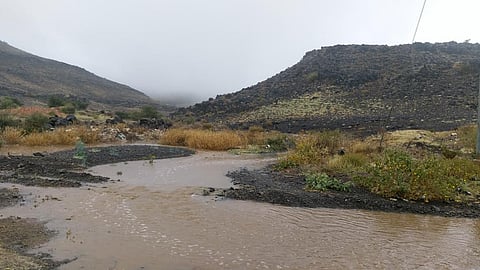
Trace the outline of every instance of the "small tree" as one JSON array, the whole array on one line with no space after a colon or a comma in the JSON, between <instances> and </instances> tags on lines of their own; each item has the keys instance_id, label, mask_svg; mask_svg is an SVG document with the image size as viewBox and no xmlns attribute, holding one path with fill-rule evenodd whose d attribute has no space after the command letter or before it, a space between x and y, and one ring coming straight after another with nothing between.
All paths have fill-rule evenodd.
<instances>
[{"instance_id":1,"label":"small tree","mask_svg":"<svg viewBox=\"0 0 480 270\"><path fill-rule=\"evenodd\" d=\"M46 127L49 120L49 118L48 117L44 115L39 113L36 113L31 115L25 119L24 128L24 130L28 133L35 132L35 131L39 132L45 130Z\"/></svg>"},{"instance_id":2,"label":"small tree","mask_svg":"<svg viewBox=\"0 0 480 270\"><path fill-rule=\"evenodd\" d=\"M65 101L64 98L57 96L50 96L48 100L48 106L51 107L58 107L63 106L65 105Z\"/></svg>"},{"instance_id":3,"label":"small tree","mask_svg":"<svg viewBox=\"0 0 480 270\"><path fill-rule=\"evenodd\" d=\"M69 102L70 103L67 103L63 106L61 110L63 113L70 114L74 114L76 110L76 109L75 105Z\"/></svg>"},{"instance_id":4,"label":"small tree","mask_svg":"<svg viewBox=\"0 0 480 270\"><path fill-rule=\"evenodd\" d=\"M145 106L141 108L141 111L140 116L144 118L160 118L161 116L160 114L155 107L151 106Z\"/></svg>"}]
</instances>

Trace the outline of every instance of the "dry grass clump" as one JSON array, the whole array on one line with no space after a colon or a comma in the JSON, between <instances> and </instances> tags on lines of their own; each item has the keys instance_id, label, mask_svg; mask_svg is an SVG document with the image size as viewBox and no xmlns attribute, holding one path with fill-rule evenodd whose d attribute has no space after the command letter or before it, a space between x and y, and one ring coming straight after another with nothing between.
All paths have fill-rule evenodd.
<instances>
[{"instance_id":1,"label":"dry grass clump","mask_svg":"<svg viewBox=\"0 0 480 270\"><path fill-rule=\"evenodd\" d=\"M323 132L311 133L302 135L296 138L295 143L295 148L287 154L287 156L280 161L279 166L280 168L299 167L305 166L310 167L318 167L325 163L328 157L330 157L345 146L348 142L344 134L343 134L338 131L325 131Z\"/></svg>"},{"instance_id":2,"label":"dry grass clump","mask_svg":"<svg viewBox=\"0 0 480 270\"><path fill-rule=\"evenodd\" d=\"M369 157L364 154L360 153L347 153L344 155L336 155L329 159L326 164L326 168L333 171L348 172L362 167L366 165L370 161Z\"/></svg>"},{"instance_id":3,"label":"dry grass clump","mask_svg":"<svg viewBox=\"0 0 480 270\"><path fill-rule=\"evenodd\" d=\"M160 140L160 143L169 145L184 146L196 149L210 150L219 151L232 149L244 146L246 146L247 142L246 138L237 132L233 131L220 131L204 130L182 129L168 129L163 135Z\"/></svg>"},{"instance_id":4,"label":"dry grass clump","mask_svg":"<svg viewBox=\"0 0 480 270\"><path fill-rule=\"evenodd\" d=\"M67 132L63 129L58 129L53 131L39 132L35 132L25 135L22 140L22 145L33 146L38 146L59 145L72 145L76 142L76 137L72 132Z\"/></svg>"},{"instance_id":5,"label":"dry grass clump","mask_svg":"<svg viewBox=\"0 0 480 270\"><path fill-rule=\"evenodd\" d=\"M475 149L476 147L477 133L477 126L475 125L466 125L468 126L463 126L458 128L457 131L460 142L465 148Z\"/></svg>"},{"instance_id":6,"label":"dry grass clump","mask_svg":"<svg viewBox=\"0 0 480 270\"><path fill-rule=\"evenodd\" d=\"M100 130L93 128L89 128L85 126L77 126L72 128L68 128L64 131L72 133L76 138L80 138L81 141L87 144L95 144L100 142Z\"/></svg>"},{"instance_id":7,"label":"dry grass clump","mask_svg":"<svg viewBox=\"0 0 480 270\"><path fill-rule=\"evenodd\" d=\"M380 146L377 142L369 141L352 141L348 148L348 152L356 153L361 154L371 154L379 151Z\"/></svg>"},{"instance_id":8,"label":"dry grass clump","mask_svg":"<svg viewBox=\"0 0 480 270\"><path fill-rule=\"evenodd\" d=\"M98 130L92 129L82 126L77 126L73 127L58 128L52 131L34 132L24 135L23 130L17 128L7 127L1 134L1 138L4 143L12 145L15 144L19 144L29 146L38 146L61 145L74 145L76 141L80 140L87 144L94 144L100 142L100 135Z\"/></svg>"},{"instance_id":9,"label":"dry grass clump","mask_svg":"<svg viewBox=\"0 0 480 270\"><path fill-rule=\"evenodd\" d=\"M13 127L7 127L1 132L0 137L1 141L3 141L3 143L13 145L21 143L23 133L21 129Z\"/></svg>"}]
</instances>

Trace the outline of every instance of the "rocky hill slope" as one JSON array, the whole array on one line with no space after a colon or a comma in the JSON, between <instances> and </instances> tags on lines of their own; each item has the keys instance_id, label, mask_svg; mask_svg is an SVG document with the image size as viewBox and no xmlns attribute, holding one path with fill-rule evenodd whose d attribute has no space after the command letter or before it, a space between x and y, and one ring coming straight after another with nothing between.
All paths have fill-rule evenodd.
<instances>
[{"instance_id":1,"label":"rocky hill slope","mask_svg":"<svg viewBox=\"0 0 480 270\"><path fill-rule=\"evenodd\" d=\"M256 125L292 132L303 130L340 128L369 133L375 132L382 127L389 129L412 128L422 128L436 130L453 128L476 119L476 110L480 65L480 44L458 43L416 43L412 45L387 46L373 45L341 45L326 47L306 53L301 61L271 78L235 93L223 95L178 111L177 115L190 115L198 119L219 122L236 127L245 127Z\"/></svg>"},{"instance_id":2,"label":"rocky hill slope","mask_svg":"<svg viewBox=\"0 0 480 270\"><path fill-rule=\"evenodd\" d=\"M0 42L0 96L10 96L15 97L21 100L31 100L35 101L46 102L51 95L66 96L78 99L118 107L134 107L154 103L149 97L139 91L129 87L97 76L81 68L67 64L33 55L13 47L4 42Z\"/></svg>"}]
</instances>

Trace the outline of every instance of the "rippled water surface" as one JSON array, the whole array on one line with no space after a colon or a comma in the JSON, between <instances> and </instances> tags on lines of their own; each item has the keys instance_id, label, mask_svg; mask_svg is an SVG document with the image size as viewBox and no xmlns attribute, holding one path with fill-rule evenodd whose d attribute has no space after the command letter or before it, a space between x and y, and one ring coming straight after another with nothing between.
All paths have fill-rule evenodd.
<instances>
[{"instance_id":1,"label":"rippled water surface","mask_svg":"<svg viewBox=\"0 0 480 270\"><path fill-rule=\"evenodd\" d=\"M256 158L214 153L203 153L190 157L164 160L132 162L94 167L90 171L121 181L77 189L20 187L24 194L33 193L23 205L1 210L4 216L13 215L38 218L47 222L47 226L58 231L59 235L42 248L60 259L78 257L75 261L63 266L62 269L480 269L480 222L475 219L449 218L352 210L292 208L260 203L226 200L217 200L213 197L194 195L200 193L200 187L230 187L230 180L224 176L227 171L244 167L252 168L265 165L273 160L261 160Z\"/></svg>"}]
</instances>

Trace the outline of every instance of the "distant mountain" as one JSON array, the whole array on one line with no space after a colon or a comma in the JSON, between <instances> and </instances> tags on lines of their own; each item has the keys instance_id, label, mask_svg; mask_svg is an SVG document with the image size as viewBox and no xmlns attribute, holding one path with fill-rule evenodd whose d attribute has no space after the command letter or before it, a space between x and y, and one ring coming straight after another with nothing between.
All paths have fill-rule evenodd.
<instances>
[{"instance_id":1,"label":"distant mountain","mask_svg":"<svg viewBox=\"0 0 480 270\"><path fill-rule=\"evenodd\" d=\"M15 48L4 42L0 42L0 96L12 96L24 100L29 100L45 102L53 95L60 96L67 96L74 99L87 100L91 102L116 107L135 107L150 104L156 104L150 98L141 92L130 87L99 77L79 67L48 59L36 56Z\"/></svg>"},{"instance_id":2,"label":"distant mountain","mask_svg":"<svg viewBox=\"0 0 480 270\"><path fill-rule=\"evenodd\" d=\"M422 128L436 130L453 128L475 120L480 67L480 44L475 44L450 42L433 44L427 43L416 43L412 45L387 46L373 45L341 45L326 47L308 52L301 61L271 78L235 93L223 95L178 111L176 116L188 115L195 118L222 123L235 127L243 128L253 125L293 132L315 129L350 129L368 133L376 132L381 126L389 129L412 128Z\"/></svg>"}]
</instances>

